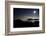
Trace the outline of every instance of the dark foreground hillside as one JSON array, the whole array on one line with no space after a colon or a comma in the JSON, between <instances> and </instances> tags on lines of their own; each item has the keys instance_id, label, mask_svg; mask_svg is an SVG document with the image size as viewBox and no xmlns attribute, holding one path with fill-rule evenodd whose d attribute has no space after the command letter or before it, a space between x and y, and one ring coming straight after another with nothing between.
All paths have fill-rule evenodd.
<instances>
[{"instance_id":1,"label":"dark foreground hillside","mask_svg":"<svg viewBox=\"0 0 46 36\"><path fill-rule=\"evenodd\" d=\"M14 23L13 27L16 28L28 27L39 27L39 21L35 21L33 24L33 22L23 21L19 19L15 20L14 19Z\"/></svg>"}]
</instances>

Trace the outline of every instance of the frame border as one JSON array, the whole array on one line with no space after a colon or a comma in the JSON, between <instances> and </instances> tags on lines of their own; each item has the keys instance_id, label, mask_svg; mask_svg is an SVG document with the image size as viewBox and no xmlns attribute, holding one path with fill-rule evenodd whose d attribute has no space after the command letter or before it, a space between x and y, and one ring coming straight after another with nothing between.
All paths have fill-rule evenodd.
<instances>
[{"instance_id":1,"label":"frame border","mask_svg":"<svg viewBox=\"0 0 46 36\"><path fill-rule=\"evenodd\" d=\"M44 33L45 31L45 3L37 3L29 2L25 2L13 1L5 1L5 34L6 36L10 35L14 35L27 34L33 34ZM20 32L16 32L16 33L8 31L10 30L9 26L10 28L10 24L9 20L10 22L9 16L10 18L10 13L9 6L10 4L14 5L15 3L20 4L30 5L34 5L38 6L42 5L42 12L43 10L42 15L43 16L42 19L43 17L42 21L43 19L42 23L43 21L42 25L42 27L43 25L42 30L36 31L30 31Z\"/></svg>"}]
</instances>

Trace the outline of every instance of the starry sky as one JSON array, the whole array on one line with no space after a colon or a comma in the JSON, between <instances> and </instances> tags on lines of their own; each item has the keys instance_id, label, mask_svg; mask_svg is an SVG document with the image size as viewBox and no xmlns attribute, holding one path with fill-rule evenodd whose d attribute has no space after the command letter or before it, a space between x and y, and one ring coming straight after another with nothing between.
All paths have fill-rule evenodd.
<instances>
[{"instance_id":1,"label":"starry sky","mask_svg":"<svg viewBox=\"0 0 46 36\"><path fill-rule=\"evenodd\" d=\"M15 13L13 13L15 18L19 18L23 19L26 18L24 19L30 18L34 18L38 19L39 17L39 9L35 9L29 8L13 8L13 12Z\"/></svg>"}]
</instances>

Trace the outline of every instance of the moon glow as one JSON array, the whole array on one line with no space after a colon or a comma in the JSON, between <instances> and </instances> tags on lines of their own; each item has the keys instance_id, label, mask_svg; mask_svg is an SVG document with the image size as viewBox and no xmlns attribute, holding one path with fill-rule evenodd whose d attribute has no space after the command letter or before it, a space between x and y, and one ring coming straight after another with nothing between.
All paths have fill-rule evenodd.
<instances>
[{"instance_id":1,"label":"moon glow","mask_svg":"<svg viewBox=\"0 0 46 36\"><path fill-rule=\"evenodd\" d=\"M36 12L37 11L32 12L35 14Z\"/></svg>"}]
</instances>

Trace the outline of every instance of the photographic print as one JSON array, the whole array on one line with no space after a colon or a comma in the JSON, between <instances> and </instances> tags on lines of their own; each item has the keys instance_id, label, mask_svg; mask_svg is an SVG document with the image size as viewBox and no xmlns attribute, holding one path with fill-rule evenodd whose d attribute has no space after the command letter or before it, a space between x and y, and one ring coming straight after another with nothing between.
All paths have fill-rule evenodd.
<instances>
[{"instance_id":1,"label":"photographic print","mask_svg":"<svg viewBox=\"0 0 46 36\"><path fill-rule=\"evenodd\" d=\"M39 27L39 9L27 8L13 8L13 13L14 11L13 15L14 13L13 17L14 15L13 19L14 18L13 22L13 26L14 28L18 28L31 27Z\"/></svg>"},{"instance_id":2,"label":"photographic print","mask_svg":"<svg viewBox=\"0 0 46 36\"><path fill-rule=\"evenodd\" d=\"M20 31L30 31L28 30L32 31L35 30L33 31L38 30L42 30L42 6L37 6L27 5L29 6L25 5L11 5L10 10L11 14L10 12L11 16L10 14L11 17L10 18L11 23L10 21L10 26L11 30L10 28L11 32ZM20 29L20 30L19 31L19 29Z\"/></svg>"}]
</instances>

